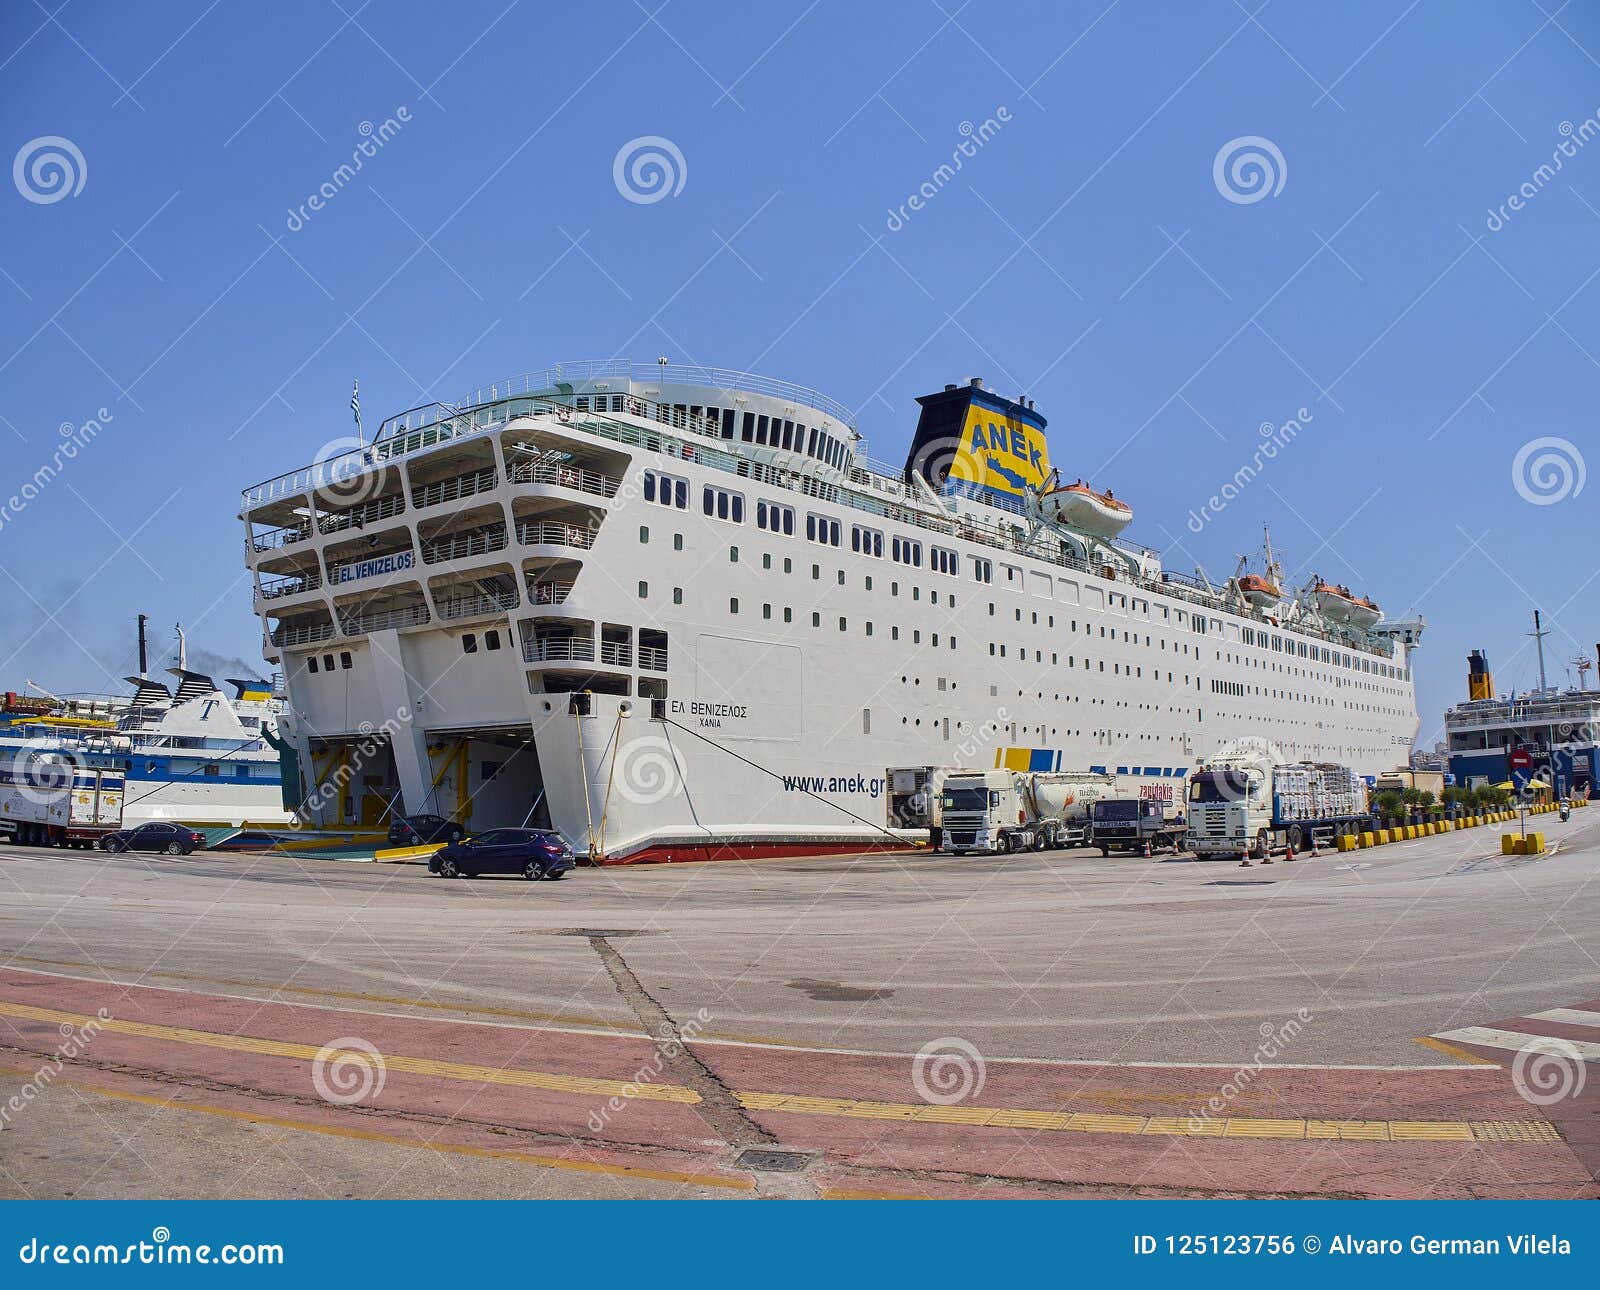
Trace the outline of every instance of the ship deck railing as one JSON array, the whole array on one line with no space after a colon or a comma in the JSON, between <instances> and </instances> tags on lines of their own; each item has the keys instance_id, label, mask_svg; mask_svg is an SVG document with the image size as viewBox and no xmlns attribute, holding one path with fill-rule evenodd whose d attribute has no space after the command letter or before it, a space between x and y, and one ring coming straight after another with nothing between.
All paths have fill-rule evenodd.
<instances>
[{"instance_id":1,"label":"ship deck railing","mask_svg":"<svg viewBox=\"0 0 1600 1290\"><path fill-rule=\"evenodd\" d=\"M419 509L457 500L491 490L497 485L497 469L491 466L482 469L427 484L413 490L414 506Z\"/></svg>"},{"instance_id":2,"label":"ship deck railing","mask_svg":"<svg viewBox=\"0 0 1600 1290\"><path fill-rule=\"evenodd\" d=\"M519 597L515 590L487 593L434 600L441 620L451 620L482 615L504 613L518 607Z\"/></svg>"},{"instance_id":3,"label":"ship deck railing","mask_svg":"<svg viewBox=\"0 0 1600 1290\"><path fill-rule=\"evenodd\" d=\"M360 528L372 522L389 518L405 511L404 497L396 493L372 499L357 506L334 512L326 512L320 515L318 521L319 530L324 536L354 528Z\"/></svg>"},{"instance_id":4,"label":"ship deck railing","mask_svg":"<svg viewBox=\"0 0 1600 1290\"><path fill-rule=\"evenodd\" d=\"M650 426L635 425L601 412L575 410L574 395L551 396L546 391L536 395L499 394L498 400L467 409L436 403L412 412L428 412L434 420L365 448L256 485L244 493L245 514L259 505L346 478L384 460L392 460L454 439L493 432L522 417L554 416L569 428L600 438L657 452L922 529L1042 561L1096 578L1109 572L1051 544L1048 531L1028 541L1021 517L1004 524L940 512L898 490L886 497L865 485L839 482L810 473L773 466L727 450L724 440L708 426L687 428L704 435L704 442L681 439ZM1223 606L1219 597L1176 580L1181 576L1165 572L1159 580L1113 568L1109 573L1118 583L1182 601L1211 612L1226 612L1372 658L1391 659L1394 653L1306 623L1290 624L1240 606ZM1107 544L1134 555L1144 549L1119 539ZM575 529L585 540L560 544L592 547L594 534ZM518 525L518 541L530 541L522 535L526 525ZM631 405L646 402L630 395Z\"/></svg>"},{"instance_id":5,"label":"ship deck railing","mask_svg":"<svg viewBox=\"0 0 1600 1290\"><path fill-rule=\"evenodd\" d=\"M272 644L279 647L321 643L332 638L335 631L332 623L304 624L285 625L273 630L270 634Z\"/></svg>"},{"instance_id":6,"label":"ship deck railing","mask_svg":"<svg viewBox=\"0 0 1600 1290\"><path fill-rule=\"evenodd\" d=\"M510 542L504 524L498 524L480 531L452 535L422 544L422 557L425 564L433 564L492 553L506 548Z\"/></svg>"},{"instance_id":7,"label":"ship deck railing","mask_svg":"<svg viewBox=\"0 0 1600 1290\"><path fill-rule=\"evenodd\" d=\"M570 594L574 585L572 581L552 580L546 580L528 584L529 605L536 606L558 605L564 603Z\"/></svg>"},{"instance_id":8,"label":"ship deck railing","mask_svg":"<svg viewBox=\"0 0 1600 1290\"><path fill-rule=\"evenodd\" d=\"M517 535L519 543L526 545L561 545L585 549L592 548L596 536L593 531L582 526L547 522L522 521L517 524Z\"/></svg>"},{"instance_id":9,"label":"ship deck railing","mask_svg":"<svg viewBox=\"0 0 1600 1290\"><path fill-rule=\"evenodd\" d=\"M430 614L426 605L413 605L401 608L346 615L341 615L340 628L344 635L351 636L386 630L425 625L430 622Z\"/></svg>"},{"instance_id":10,"label":"ship deck railing","mask_svg":"<svg viewBox=\"0 0 1600 1290\"><path fill-rule=\"evenodd\" d=\"M531 663L544 662L592 662L595 657L595 642L589 638L574 637L545 639L535 638L523 641L522 651L524 660Z\"/></svg>"},{"instance_id":11,"label":"ship deck railing","mask_svg":"<svg viewBox=\"0 0 1600 1290\"><path fill-rule=\"evenodd\" d=\"M263 600L269 600L321 588L322 582L320 573L314 569L302 575L290 575L274 577L263 577L261 581L261 595Z\"/></svg>"},{"instance_id":12,"label":"ship deck railing","mask_svg":"<svg viewBox=\"0 0 1600 1290\"><path fill-rule=\"evenodd\" d=\"M614 497L621 485L620 479L581 468L538 461L516 463L508 471L510 482L520 484L535 483L552 484L604 498Z\"/></svg>"}]
</instances>

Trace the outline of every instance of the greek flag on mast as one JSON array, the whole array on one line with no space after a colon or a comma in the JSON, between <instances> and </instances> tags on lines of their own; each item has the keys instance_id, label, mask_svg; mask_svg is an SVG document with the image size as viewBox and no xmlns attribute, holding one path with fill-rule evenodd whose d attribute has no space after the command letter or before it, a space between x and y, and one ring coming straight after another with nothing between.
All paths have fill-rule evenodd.
<instances>
[{"instance_id":1,"label":"greek flag on mast","mask_svg":"<svg viewBox=\"0 0 1600 1290\"><path fill-rule=\"evenodd\" d=\"M358 431L358 439L362 438L362 423L359 393L359 383L357 379L353 384L353 391L350 405Z\"/></svg>"}]
</instances>

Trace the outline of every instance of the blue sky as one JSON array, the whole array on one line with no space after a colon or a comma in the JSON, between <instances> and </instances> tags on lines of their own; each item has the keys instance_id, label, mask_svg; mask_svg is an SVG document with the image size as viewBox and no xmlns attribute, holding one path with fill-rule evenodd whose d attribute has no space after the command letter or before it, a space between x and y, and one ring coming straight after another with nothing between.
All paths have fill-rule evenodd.
<instances>
[{"instance_id":1,"label":"blue sky","mask_svg":"<svg viewBox=\"0 0 1600 1290\"><path fill-rule=\"evenodd\" d=\"M1552 620L1551 673L1600 637L1593 538L1600 482L1582 490L1600 370L1600 18L1580 3L1007 3L548 5L173 0L161 6L17 1L0 9L0 123L14 183L0 186L0 434L8 494L53 460L62 468L0 526L0 683L103 692L132 664L132 617L148 612L163 648L180 620L198 651L261 665L236 515L241 487L305 463L350 431L349 386L359 377L366 421L565 359L624 356L747 368L818 387L857 409L873 455L898 465L915 423L914 397L971 375L1038 400L1057 465L1131 501L1137 535L1175 567L1225 577L1267 523L1292 575L1321 574L1430 621L1417 667L1425 744L1463 687L1467 648L1487 648L1503 688L1536 680L1526 621L1537 604ZM613 178L618 150L647 135L667 139L681 157L681 189L656 201L628 200ZM1206 506L1275 426L1307 409L1306 429L1219 511ZM1228 175L1229 143L1253 137L1272 172L1266 196ZM385 120L395 126L321 210L295 214ZM104 408L111 415L73 459L60 463L61 426L80 427ZM936 173L968 141L959 173Z\"/></svg>"}]
</instances>

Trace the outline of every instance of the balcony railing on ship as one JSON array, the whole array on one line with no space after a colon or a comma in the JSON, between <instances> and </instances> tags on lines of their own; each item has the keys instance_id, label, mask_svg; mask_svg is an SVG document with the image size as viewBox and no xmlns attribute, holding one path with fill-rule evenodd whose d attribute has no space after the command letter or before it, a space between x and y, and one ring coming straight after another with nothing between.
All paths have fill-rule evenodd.
<instances>
[{"instance_id":1,"label":"balcony railing on ship","mask_svg":"<svg viewBox=\"0 0 1600 1290\"><path fill-rule=\"evenodd\" d=\"M375 454L389 461L452 439L491 432L519 416L551 416L594 437L654 451L930 531L1030 557L1097 577L1104 571L1052 545L1048 532L1027 542L1020 524L1003 525L964 517L959 519L877 496L863 485L839 485L829 480L756 462L715 445L725 443L708 423L690 423L688 430L703 433L708 443L685 441L652 428L621 422L604 413L574 410L572 395L507 398L465 410L437 404L408 413L393 426L408 425L414 413L432 420L362 451L369 462ZM1185 586L1170 574L1158 581L1120 571L1119 582L1216 612L1224 609L1197 587ZM258 485L244 494L246 509L311 485L304 481L314 467ZM1390 658L1391 653L1303 623L1287 629L1369 657ZM628 413L643 404L646 418L667 423L680 419L672 405L654 404L627 395ZM1266 614L1230 607L1227 611L1269 625ZM333 471L354 469L337 457L320 465ZM1119 538L1114 544L1125 550L1137 550ZM592 535L586 541L567 545L592 546ZM894 489L890 496L903 496L903 490Z\"/></svg>"},{"instance_id":2,"label":"balcony railing on ship","mask_svg":"<svg viewBox=\"0 0 1600 1290\"><path fill-rule=\"evenodd\" d=\"M263 577L261 581L261 596L263 600L271 600L316 589L323 585L319 571L312 570L304 574L276 577Z\"/></svg>"},{"instance_id":3,"label":"balcony railing on ship","mask_svg":"<svg viewBox=\"0 0 1600 1290\"><path fill-rule=\"evenodd\" d=\"M277 647L313 644L328 640L334 635L334 626L330 623L283 625L271 632L270 636L273 645Z\"/></svg>"},{"instance_id":4,"label":"balcony railing on ship","mask_svg":"<svg viewBox=\"0 0 1600 1290\"><path fill-rule=\"evenodd\" d=\"M422 556L425 563L433 564L487 554L504 549L508 544L508 536L504 525L496 525L490 528L473 532L456 534L424 544L422 548Z\"/></svg>"},{"instance_id":5,"label":"balcony railing on ship","mask_svg":"<svg viewBox=\"0 0 1600 1290\"><path fill-rule=\"evenodd\" d=\"M519 543L526 545L561 545L587 549L592 547L595 539L594 532L581 526L555 523L522 521L517 524L517 535Z\"/></svg>"},{"instance_id":6,"label":"balcony railing on ship","mask_svg":"<svg viewBox=\"0 0 1600 1290\"><path fill-rule=\"evenodd\" d=\"M254 551L261 552L306 540L310 535L309 522L306 524L270 529L251 538L251 544Z\"/></svg>"},{"instance_id":7,"label":"balcony railing on ship","mask_svg":"<svg viewBox=\"0 0 1600 1290\"><path fill-rule=\"evenodd\" d=\"M402 513L405 509L404 498L397 494L370 499L360 505L342 511L322 514L319 518L318 525L320 532L326 535L358 527Z\"/></svg>"},{"instance_id":8,"label":"balcony railing on ship","mask_svg":"<svg viewBox=\"0 0 1600 1290\"><path fill-rule=\"evenodd\" d=\"M503 613L518 607L519 597L514 589L500 592L480 594L442 599L434 598L440 620L451 620L487 614Z\"/></svg>"},{"instance_id":9,"label":"balcony railing on ship","mask_svg":"<svg viewBox=\"0 0 1600 1290\"><path fill-rule=\"evenodd\" d=\"M647 670L666 671L668 667L668 652L666 648L658 647L640 646L638 650L639 668Z\"/></svg>"},{"instance_id":10,"label":"balcony railing on ship","mask_svg":"<svg viewBox=\"0 0 1600 1290\"><path fill-rule=\"evenodd\" d=\"M354 614L340 614L340 626L344 634L353 635L428 624L430 620L429 610L423 605L415 605L402 608Z\"/></svg>"},{"instance_id":11,"label":"balcony railing on ship","mask_svg":"<svg viewBox=\"0 0 1600 1290\"><path fill-rule=\"evenodd\" d=\"M561 604L566 601L573 587L573 581L547 580L528 584L529 604L536 606Z\"/></svg>"},{"instance_id":12,"label":"balcony railing on ship","mask_svg":"<svg viewBox=\"0 0 1600 1290\"><path fill-rule=\"evenodd\" d=\"M524 660L531 663L546 662L592 662L595 657L595 641L584 638L561 638L545 639L535 638L524 641L522 650Z\"/></svg>"},{"instance_id":13,"label":"balcony railing on ship","mask_svg":"<svg viewBox=\"0 0 1600 1290\"><path fill-rule=\"evenodd\" d=\"M530 460L512 465L508 472L511 483L535 483L552 484L606 498L614 497L620 486L620 479L575 467Z\"/></svg>"},{"instance_id":14,"label":"balcony railing on ship","mask_svg":"<svg viewBox=\"0 0 1600 1290\"><path fill-rule=\"evenodd\" d=\"M497 482L497 470L492 466L480 470L434 482L413 490L414 504L418 509L457 500L494 489Z\"/></svg>"}]
</instances>

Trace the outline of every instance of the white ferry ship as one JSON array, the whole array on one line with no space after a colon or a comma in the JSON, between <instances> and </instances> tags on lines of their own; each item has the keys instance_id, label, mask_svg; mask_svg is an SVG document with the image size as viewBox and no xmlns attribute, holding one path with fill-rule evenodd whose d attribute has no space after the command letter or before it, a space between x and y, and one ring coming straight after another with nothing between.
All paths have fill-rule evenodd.
<instances>
[{"instance_id":1,"label":"white ferry ship","mask_svg":"<svg viewBox=\"0 0 1600 1290\"><path fill-rule=\"evenodd\" d=\"M268 680L230 679L233 694L225 694L211 676L189 669L180 628L177 666L169 670L177 686L151 678L145 671L125 679L134 687L131 697L53 700L0 718L0 782L42 759L86 765L113 765L124 774L121 821L126 828L157 819L197 825L282 824L293 818L283 799L280 743L276 728L282 701Z\"/></svg>"},{"instance_id":2,"label":"white ferry ship","mask_svg":"<svg viewBox=\"0 0 1600 1290\"><path fill-rule=\"evenodd\" d=\"M744 373L669 364L573 363L389 418L370 446L245 489L241 512L267 659L283 669L308 823L376 823L395 810L449 815L476 829L529 822L559 830L575 850L607 862L820 852L886 841L886 767L966 765L1092 769L1179 779L1213 748L1238 735L1266 736L1294 759L1338 761L1370 775L1404 761L1417 727L1410 659L1423 623L1385 622L1374 604L1314 578L1301 592L1279 590L1279 570L1218 584L1165 570L1156 554L1119 536L1134 516L1129 501L1052 471L1043 418L1029 400L1000 397L976 380L926 396L905 468L898 473L868 462L851 412L817 391Z\"/></svg>"}]
</instances>

